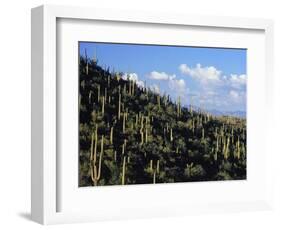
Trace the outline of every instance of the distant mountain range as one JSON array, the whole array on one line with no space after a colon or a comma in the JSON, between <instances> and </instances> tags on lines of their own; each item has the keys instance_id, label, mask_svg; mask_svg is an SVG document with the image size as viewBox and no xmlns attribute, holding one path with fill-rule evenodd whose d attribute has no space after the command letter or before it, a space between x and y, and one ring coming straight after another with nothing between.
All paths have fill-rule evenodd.
<instances>
[{"instance_id":1,"label":"distant mountain range","mask_svg":"<svg viewBox=\"0 0 281 230\"><path fill-rule=\"evenodd\" d=\"M241 118L246 118L246 112L244 111L226 111L212 110L208 110L208 112L216 116L224 116L228 115L229 116L233 116Z\"/></svg>"},{"instance_id":2,"label":"distant mountain range","mask_svg":"<svg viewBox=\"0 0 281 230\"><path fill-rule=\"evenodd\" d=\"M209 113L215 116L232 116L240 118L246 118L246 111L239 111L241 110L233 111L222 111L215 109L211 109L207 110L204 110L204 111ZM200 107L198 107L193 105L192 107L194 111L199 111L201 110ZM190 108L190 105L186 106L184 106Z\"/></svg>"}]
</instances>

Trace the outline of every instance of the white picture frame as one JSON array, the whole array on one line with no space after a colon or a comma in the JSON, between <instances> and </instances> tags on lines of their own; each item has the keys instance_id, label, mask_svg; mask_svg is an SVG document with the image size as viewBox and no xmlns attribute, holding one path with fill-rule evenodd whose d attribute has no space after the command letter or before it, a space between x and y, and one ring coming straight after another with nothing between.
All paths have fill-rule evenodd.
<instances>
[{"instance_id":1,"label":"white picture frame","mask_svg":"<svg viewBox=\"0 0 281 230\"><path fill-rule=\"evenodd\" d=\"M118 219L179 215L183 215L196 213L255 210L264 210L272 207L272 178L271 171L272 151L270 143L270 138L272 126L271 122L271 113L274 103L272 90L273 78L273 24L272 20L260 19L180 15L145 12L132 12L113 10L102 10L98 9L45 5L32 9L32 166L31 211L33 220L42 224L49 224ZM202 30L215 29L228 31L235 30L240 30L244 33L255 31L262 35L259 44L263 44L260 52L259 67L261 71L257 82L249 81L252 86L248 100L252 115L255 111L260 112L261 116L253 116L249 123L250 144L255 148L263 150L265 155L258 154L257 161L253 160L252 173L257 172L263 175L261 180L249 185L240 181L229 184L222 184L212 185L207 183L186 185L185 183L155 186L151 187L146 185L110 188L106 188L102 190L85 190L80 194L76 190L72 193L64 190L63 176L59 175L61 171L61 161L57 154L59 146L57 134L59 127L57 100L61 89L56 77L60 74L58 70L60 62L58 56L59 42L59 34L58 29L62 28L59 23L63 20L68 20L72 23L80 20L89 22L96 21L107 23L109 25L119 22L132 25L136 24L140 25L144 24L163 28L165 34L165 28L187 27L198 28ZM142 199L134 208L130 201L130 195L141 193L164 199L160 194L176 194L180 197L184 197L187 186L190 192L194 197L189 201L181 203L179 199L167 199L165 204L161 205L159 200L147 199L151 206L147 207ZM214 194L223 189L229 189L238 195L234 198L224 197L216 199ZM261 130L266 134L264 143L260 143L261 137L253 133L256 122L264 122ZM106 203L106 196L110 197L114 192L123 197L122 202ZM93 194L104 199L104 203L93 200L88 203L90 207L86 207L88 200L82 199L89 196L89 194ZM196 196L200 190L205 191L210 187L210 195L200 201ZM251 106L257 97L262 103L262 109ZM61 209L60 204L64 197L68 203L67 208ZM244 45L234 35L233 39L237 47ZM254 73L254 63L250 61L249 66ZM255 88L263 90L260 94L253 89ZM76 29L80 32L79 22ZM257 194L251 194L258 189ZM150 41L147 35L146 42ZM65 192L60 192L61 188ZM125 197L129 197L127 202ZM115 204L115 208L110 209ZM93 201L96 205L92 206ZM251 37L247 39L255 39Z\"/></svg>"}]
</instances>

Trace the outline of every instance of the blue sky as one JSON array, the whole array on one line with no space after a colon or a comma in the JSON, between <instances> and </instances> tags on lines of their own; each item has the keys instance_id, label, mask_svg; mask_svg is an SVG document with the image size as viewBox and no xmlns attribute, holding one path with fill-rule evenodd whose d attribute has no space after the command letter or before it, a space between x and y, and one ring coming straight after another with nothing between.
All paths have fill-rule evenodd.
<instances>
[{"instance_id":1,"label":"blue sky","mask_svg":"<svg viewBox=\"0 0 281 230\"><path fill-rule=\"evenodd\" d=\"M153 90L161 94L165 93L170 95L175 100L180 96L183 104L187 106L191 104L208 110L231 111L246 111L246 84L247 80L246 65L246 57L247 51L243 49L211 48L147 45L121 44L86 42L80 42L80 54L84 55L86 49L89 58L97 57L99 65L104 66L105 65L116 71L123 72L125 77L130 77L136 80L141 87L144 83Z\"/></svg>"}]
</instances>

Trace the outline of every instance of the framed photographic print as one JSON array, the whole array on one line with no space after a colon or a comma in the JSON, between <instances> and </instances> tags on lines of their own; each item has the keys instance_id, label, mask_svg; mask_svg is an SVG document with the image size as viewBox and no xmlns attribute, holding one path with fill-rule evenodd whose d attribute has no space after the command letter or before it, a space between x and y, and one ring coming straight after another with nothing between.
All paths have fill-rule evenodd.
<instances>
[{"instance_id":1,"label":"framed photographic print","mask_svg":"<svg viewBox=\"0 0 281 230\"><path fill-rule=\"evenodd\" d=\"M272 60L273 54L272 21L263 19L247 19L222 17L205 17L137 12L110 11L105 13L97 9L91 9L57 6L42 6L32 10L32 219L43 224L114 219L178 215L222 211L237 211L266 209L271 207L271 186L272 182L270 164L271 159L270 144L270 109L273 104L271 86L273 81ZM259 132L255 131L258 124Z\"/></svg>"},{"instance_id":2,"label":"framed photographic print","mask_svg":"<svg viewBox=\"0 0 281 230\"><path fill-rule=\"evenodd\" d=\"M79 186L91 186L168 183L198 181L231 180L241 180L246 179L246 80L246 49L234 49L155 45L79 42ZM181 62L188 59L188 65ZM216 66L209 66L204 63L211 63ZM126 70L129 68L135 71Z\"/></svg>"}]
</instances>

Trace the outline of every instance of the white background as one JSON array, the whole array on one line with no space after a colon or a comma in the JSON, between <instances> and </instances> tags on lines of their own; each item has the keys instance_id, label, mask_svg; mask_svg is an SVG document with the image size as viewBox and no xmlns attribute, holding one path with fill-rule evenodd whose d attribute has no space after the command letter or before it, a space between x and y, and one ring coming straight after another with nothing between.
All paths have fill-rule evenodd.
<instances>
[{"instance_id":1,"label":"white background","mask_svg":"<svg viewBox=\"0 0 281 230\"><path fill-rule=\"evenodd\" d=\"M186 1L174 0L170 2L146 0L130 1L84 0L46 1L24 0L1 1L0 18L1 37L0 35L1 67L0 100L1 109L0 118L0 142L1 152L0 177L1 184L0 195L0 229L20 228L37 229L39 225L29 221L30 205L30 8L43 3L49 3L94 6L98 4L99 7L153 11L163 12L168 11L177 13L216 15L271 18L275 20L275 89L276 100L280 98L281 88L280 71L278 61L281 57L281 49L280 45L281 37L281 16L278 1L267 0L255 1L235 0L231 1L219 0L198 0ZM188 228L197 229L205 228L212 229L280 229L281 225L281 188L280 171L281 153L279 149L280 137L280 120L276 119L281 116L281 108L275 108L276 136L274 167L276 177L275 190L275 210L266 212L243 213L216 215L200 215L174 218L104 222L99 223L52 226L46 227L54 229L74 229L78 228L89 229L97 228L102 229L154 229Z\"/></svg>"}]
</instances>

